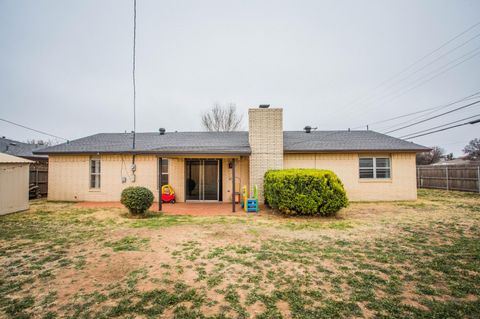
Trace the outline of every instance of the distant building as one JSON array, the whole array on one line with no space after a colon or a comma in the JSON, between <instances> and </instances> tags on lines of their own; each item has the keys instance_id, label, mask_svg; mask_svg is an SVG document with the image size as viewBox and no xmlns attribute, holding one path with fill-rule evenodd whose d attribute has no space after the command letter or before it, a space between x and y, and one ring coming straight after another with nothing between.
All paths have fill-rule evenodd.
<instances>
[{"instance_id":1,"label":"distant building","mask_svg":"<svg viewBox=\"0 0 480 319\"><path fill-rule=\"evenodd\" d=\"M0 153L3 153L19 157L25 158L30 160L39 162L44 161L48 161L48 155L43 155L33 154L33 151L39 150L46 147L45 145L39 144L30 144L8 139L4 136L0 138Z\"/></svg>"}]
</instances>

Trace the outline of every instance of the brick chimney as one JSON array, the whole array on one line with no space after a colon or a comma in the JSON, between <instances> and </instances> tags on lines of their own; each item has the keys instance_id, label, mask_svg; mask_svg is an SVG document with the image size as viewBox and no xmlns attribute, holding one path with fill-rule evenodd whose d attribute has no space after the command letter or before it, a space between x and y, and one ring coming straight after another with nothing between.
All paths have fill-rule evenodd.
<instances>
[{"instance_id":1,"label":"brick chimney","mask_svg":"<svg viewBox=\"0 0 480 319\"><path fill-rule=\"evenodd\" d=\"M269 105L260 105L260 108L253 108L249 109L249 143L251 148L250 163L250 194L252 194L254 184L258 186L259 203L264 203L263 184L263 180L265 172L270 169L283 169L283 108L270 108Z\"/></svg>"}]
</instances>

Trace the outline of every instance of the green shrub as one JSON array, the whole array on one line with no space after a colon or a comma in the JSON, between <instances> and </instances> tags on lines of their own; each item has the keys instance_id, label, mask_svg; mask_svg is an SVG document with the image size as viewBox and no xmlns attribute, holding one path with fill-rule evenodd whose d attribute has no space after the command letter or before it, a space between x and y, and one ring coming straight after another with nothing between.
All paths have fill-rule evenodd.
<instances>
[{"instance_id":1,"label":"green shrub","mask_svg":"<svg viewBox=\"0 0 480 319\"><path fill-rule=\"evenodd\" d=\"M144 187L128 187L123 190L121 196L121 203L129 210L131 214L142 214L153 204L154 196L152 192L148 189Z\"/></svg>"},{"instance_id":2,"label":"green shrub","mask_svg":"<svg viewBox=\"0 0 480 319\"><path fill-rule=\"evenodd\" d=\"M342 183L338 177L332 172L328 170L308 169L286 169L284 170L270 170L265 173L264 180L264 192L266 204L273 208L278 210L283 213L293 215L321 215L325 216L335 214L340 208L348 206L348 200Z\"/></svg>"}]
</instances>

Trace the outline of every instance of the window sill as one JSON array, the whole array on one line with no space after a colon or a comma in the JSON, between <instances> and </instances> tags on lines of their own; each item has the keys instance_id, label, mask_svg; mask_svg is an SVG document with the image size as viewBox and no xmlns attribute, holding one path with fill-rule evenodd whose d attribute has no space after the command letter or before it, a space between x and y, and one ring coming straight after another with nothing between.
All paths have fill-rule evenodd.
<instances>
[{"instance_id":1,"label":"window sill","mask_svg":"<svg viewBox=\"0 0 480 319\"><path fill-rule=\"evenodd\" d=\"M96 189L98 188L91 188L90 187L89 192L101 192L101 189L100 188Z\"/></svg>"},{"instance_id":2,"label":"window sill","mask_svg":"<svg viewBox=\"0 0 480 319\"><path fill-rule=\"evenodd\" d=\"M359 182L362 183L392 183L392 179L391 178L385 179L366 178L364 179L359 179Z\"/></svg>"}]
</instances>

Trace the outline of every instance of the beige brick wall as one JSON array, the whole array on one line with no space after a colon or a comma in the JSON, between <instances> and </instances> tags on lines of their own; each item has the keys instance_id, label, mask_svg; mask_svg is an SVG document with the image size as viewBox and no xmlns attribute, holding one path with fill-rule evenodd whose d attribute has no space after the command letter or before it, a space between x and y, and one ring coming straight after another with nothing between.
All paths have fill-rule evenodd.
<instances>
[{"instance_id":1,"label":"beige brick wall","mask_svg":"<svg viewBox=\"0 0 480 319\"><path fill-rule=\"evenodd\" d=\"M270 169L279 169L283 168L284 161L283 156L283 110L280 108L268 108L266 109L257 108L253 109L249 109L249 141L252 152L250 158L250 193L252 192L254 184L258 186L260 204L263 202L263 178L266 171Z\"/></svg>"},{"instance_id":2,"label":"beige brick wall","mask_svg":"<svg viewBox=\"0 0 480 319\"><path fill-rule=\"evenodd\" d=\"M132 186L143 186L148 188L155 194L155 200L157 200L157 176L158 164L157 157L153 155L137 155L135 161L136 165L135 182L132 181L132 174L130 168L132 161L132 155L101 155L101 187L98 189L90 189L89 181L90 171L89 164L90 156L86 155L62 155L64 156L51 155L49 158L49 172L48 195L48 200L89 201L119 201L122 190L127 187ZM127 178L126 183L122 183L122 176Z\"/></svg>"},{"instance_id":3,"label":"beige brick wall","mask_svg":"<svg viewBox=\"0 0 480 319\"><path fill-rule=\"evenodd\" d=\"M90 155L50 155L49 160L49 185L48 200L82 201L119 201L122 190L129 186L143 186L149 188L154 194L156 202L158 198L157 180L158 166L158 157L154 155L136 155L136 181L132 182L130 167L132 160L132 156L123 155L101 155L101 189L89 189L89 165ZM185 202L185 158L203 158L198 156L187 156L185 157L168 157L169 165L169 182L175 191L177 202ZM231 201L231 171L228 167L228 162L232 157L210 155L206 158L223 158L222 172L223 176L223 201ZM249 164L248 157L237 158L236 175L240 180L236 179L238 189L245 184L248 185L249 173ZM122 183L122 176L128 177L126 183Z\"/></svg>"},{"instance_id":4,"label":"beige brick wall","mask_svg":"<svg viewBox=\"0 0 480 319\"><path fill-rule=\"evenodd\" d=\"M415 200L417 195L416 182L415 153L395 153L389 154L381 153L369 154L347 153L340 153L336 154L285 154L284 168L308 168L327 169L331 170L337 174L344 184L348 197L352 201L380 201L403 200ZM363 180L359 179L359 156L387 156L391 158L391 179L387 180Z\"/></svg>"}]
</instances>

